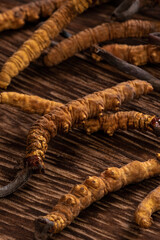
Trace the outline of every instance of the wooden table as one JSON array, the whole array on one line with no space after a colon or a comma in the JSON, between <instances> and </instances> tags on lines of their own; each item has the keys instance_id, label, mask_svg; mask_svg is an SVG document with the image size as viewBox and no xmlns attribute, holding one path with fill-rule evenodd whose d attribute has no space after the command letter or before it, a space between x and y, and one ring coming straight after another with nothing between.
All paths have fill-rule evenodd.
<instances>
[{"instance_id":1,"label":"wooden table","mask_svg":"<svg viewBox=\"0 0 160 240\"><path fill-rule=\"evenodd\" d=\"M159 139L150 133L143 133L136 131L131 131L127 132L119 131L111 138L102 133L98 133L88 136L80 130L75 130L64 136L58 136L50 142L46 157L46 175L36 175L23 187L10 196L0 200L0 240L29 240L33 239L34 227L34 219L49 212L53 206L61 196L69 191L73 185L81 182L89 175L97 175L106 168L111 166L120 167L134 160L144 161L155 156L155 153L159 151ZM110 240L139 239L137 240L160 239L160 216L158 212L153 215L154 223L150 229L144 230L140 229L134 222L134 213L137 206L142 199L153 189L160 183L160 177L147 180L141 183L129 186L114 193L109 194L105 197L85 210L76 218L74 222L61 233L53 237L53 239L60 240ZM64 103L90 93L110 87L122 81L125 81L130 78L126 75L103 63L97 64L90 59L84 52L75 56L55 67L49 69L43 66L41 59L37 60L18 76L13 79L7 91L16 91L20 93L32 94ZM17 161L22 161L25 154L26 138L28 131L34 122L40 116L28 114L9 106L1 105L0 108L0 184L4 185L14 178L15 171L13 169ZM0 34L0 67L24 41L28 39L36 28L36 23L25 26L22 30L6 31ZM75 33L87 27L92 27L105 21L109 21L109 15L115 8L107 3L94 9L90 9L86 12L74 20L67 28L70 32ZM122 109L129 110L135 110L158 115L160 106L160 93L154 92L149 95L142 98L123 105ZM29 0L0 0L0 10L2 11L25 2L29 2ZM160 78L160 64L154 65L148 65L143 68ZM134 18L147 19L138 13ZM144 40L131 40L131 42L141 43Z\"/></svg>"}]
</instances>

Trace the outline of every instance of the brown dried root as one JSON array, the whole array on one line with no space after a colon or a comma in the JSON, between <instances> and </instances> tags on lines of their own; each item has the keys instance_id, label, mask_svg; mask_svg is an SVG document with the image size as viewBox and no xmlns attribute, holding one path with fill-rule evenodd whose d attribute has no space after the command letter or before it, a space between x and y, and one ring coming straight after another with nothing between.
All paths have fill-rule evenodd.
<instances>
[{"instance_id":1,"label":"brown dried root","mask_svg":"<svg viewBox=\"0 0 160 240\"><path fill-rule=\"evenodd\" d=\"M146 45L142 45L134 46L123 44L113 44L109 45L106 45L101 48L111 53L117 57L132 64L137 65L144 65L148 63L160 63L160 46L150 45L151 44ZM96 61L100 61L103 59L95 53L93 53L92 56Z\"/></svg>"},{"instance_id":2,"label":"brown dried root","mask_svg":"<svg viewBox=\"0 0 160 240\"><path fill-rule=\"evenodd\" d=\"M85 121L90 118L101 116L103 111L112 110L117 110L124 101L128 101L143 94L149 93L152 89L152 86L148 83L144 81L139 80L135 80L118 84L118 85L100 92L96 92L87 96L71 102L67 104L57 108L48 114L40 118L31 129L28 134L27 141L26 156L24 160L25 168L14 181L5 186L0 188L0 197L3 197L12 193L18 188L26 182L26 178L28 170L31 170L31 173L40 173L44 172L44 161L43 163L48 146L48 144L51 138L56 136L58 132L67 132L78 123Z\"/></svg>"},{"instance_id":3,"label":"brown dried root","mask_svg":"<svg viewBox=\"0 0 160 240\"><path fill-rule=\"evenodd\" d=\"M144 228L149 228L152 224L153 221L151 215L155 212L159 210L160 210L160 186L159 186L148 194L140 204L139 204L137 209L135 213L135 219L137 224Z\"/></svg>"},{"instance_id":4,"label":"brown dried root","mask_svg":"<svg viewBox=\"0 0 160 240\"><path fill-rule=\"evenodd\" d=\"M0 14L0 32L10 29L16 29L20 28L25 25L26 22L32 22L37 20L42 17L49 17L53 12L54 11L60 7L65 0L36 0L38 1L27 3L29 4L24 4L20 6L15 7Z\"/></svg>"},{"instance_id":5,"label":"brown dried root","mask_svg":"<svg viewBox=\"0 0 160 240\"><path fill-rule=\"evenodd\" d=\"M3 66L0 75L0 88L6 88L10 84L11 78L15 76L30 64L30 62L36 59L41 55L42 51L50 45L52 39L54 39L60 32L63 29L70 23L72 19L83 12L91 6L105 2L109 1L107 0L67 0L57 11L52 14L50 18L41 25L34 33L31 38L26 41L19 49L18 51L13 54Z\"/></svg>"},{"instance_id":6,"label":"brown dried root","mask_svg":"<svg viewBox=\"0 0 160 240\"><path fill-rule=\"evenodd\" d=\"M36 96L32 95L22 94L15 92L2 92L0 95L0 104L5 104L13 106L18 108L24 111L25 112L31 113L35 113L41 115L48 113L57 107L62 106L63 104L58 102L52 101Z\"/></svg>"},{"instance_id":7,"label":"brown dried root","mask_svg":"<svg viewBox=\"0 0 160 240\"><path fill-rule=\"evenodd\" d=\"M149 33L157 31L160 31L160 22L156 21L131 20L121 23L104 23L93 28L86 29L71 37L62 41L58 44L52 48L50 50L47 55L44 56L44 64L47 66L52 66L56 65L72 56L76 53L86 49L90 47L94 44L108 40L123 38L134 37L143 37L148 36Z\"/></svg>"},{"instance_id":8,"label":"brown dried root","mask_svg":"<svg viewBox=\"0 0 160 240\"><path fill-rule=\"evenodd\" d=\"M110 192L116 191L129 184L135 183L151 177L156 176L160 174L160 164L158 160L154 159L150 159L145 162L134 161L120 168L112 167L108 169L101 173L99 177L95 176L91 176L87 178L84 182L73 187L69 193L61 197L57 204L53 208L52 212L47 215L42 217L38 217L35 222L35 240L44 240L56 233L62 231L66 226L70 224L77 215L84 209L94 202L100 200L102 197Z\"/></svg>"}]
</instances>

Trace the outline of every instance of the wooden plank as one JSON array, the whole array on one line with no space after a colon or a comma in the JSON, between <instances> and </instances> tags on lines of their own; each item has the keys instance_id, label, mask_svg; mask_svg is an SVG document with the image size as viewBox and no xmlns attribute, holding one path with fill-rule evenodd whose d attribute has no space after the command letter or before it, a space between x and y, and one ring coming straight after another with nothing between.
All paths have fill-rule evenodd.
<instances>
[{"instance_id":1,"label":"wooden plank","mask_svg":"<svg viewBox=\"0 0 160 240\"><path fill-rule=\"evenodd\" d=\"M102 133L98 133L88 136L79 130L75 130L64 136L58 136L50 143L46 158L46 175L35 175L25 186L9 197L0 200L0 239L5 240L28 240L33 239L34 225L34 220L37 216L44 215L50 211L52 207L63 194L68 192L74 184L80 183L89 175L97 175L106 168L112 166L120 167L125 164L133 160L145 160L155 156L155 153L159 151L159 139L154 136L150 133L142 133L135 131L126 132L120 131L116 133L113 137L109 137ZM154 223L150 229L146 230L142 230L135 224L133 216L136 207L148 192L155 188L159 184L160 178L158 177L138 184L126 187L105 197L85 210L76 218L74 222L61 233L56 235L53 239L96 240L130 239L147 240L151 238L155 240L159 240L160 224L160 217L159 213L154 214ZM93 92L99 90L112 86L124 80L128 79L127 75L123 74L104 64L96 64L83 54L77 54L77 55L54 68L48 69L42 65L41 58L33 63L23 72L18 76L14 78L8 90L37 95L65 103L69 101ZM29 115L9 106L1 105L0 116L0 183L3 185L13 179L15 171L12 171L17 160L22 161L25 154L26 137L29 129L38 117L37 115ZM0 68L5 61L32 33L36 27L36 24L29 24L20 30L8 31L0 34ZM114 8L113 5L105 4L94 9L90 9L82 15L77 17L68 27L69 30L75 33L87 27L92 27L105 21L109 21L109 15ZM160 101L159 103L160 94L155 92L147 96L145 96L140 99L124 105L121 109L130 110L135 110L151 114L159 115ZM30 1L17 1L1 0L0 5L0 10L13 7L21 3ZM160 64L155 65L148 65L143 68L160 78ZM148 19L138 14L134 17Z\"/></svg>"}]
</instances>

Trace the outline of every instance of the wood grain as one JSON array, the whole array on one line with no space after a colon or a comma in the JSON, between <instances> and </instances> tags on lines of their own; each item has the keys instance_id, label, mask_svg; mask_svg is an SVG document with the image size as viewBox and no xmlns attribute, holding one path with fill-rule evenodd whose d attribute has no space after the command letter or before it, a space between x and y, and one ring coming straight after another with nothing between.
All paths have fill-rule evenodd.
<instances>
[{"instance_id":1,"label":"wood grain","mask_svg":"<svg viewBox=\"0 0 160 240\"><path fill-rule=\"evenodd\" d=\"M150 133L142 133L135 131L126 132L120 131L116 133L113 137L109 137L102 133L96 133L89 137L79 130L75 130L64 136L57 136L50 144L46 157L46 175L35 175L26 185L15 193L8 197L0 200L0 239L5 240L29 240L33 239L34 226L34 219L38 216L47 214L51 209L61 195L68 192L73 185L81 182L89 175L97 175L102 171L108 167L114 166L119 167L133 160L139 160L143 161L155 156L155 153L159 151L159 139ZM138 204L146 195L150 191L160 184L160 177L148 180L139 184L128 186L117 192L108 195L82 212L69 227L52 238L56 240L126 240L124 239L132 240L136 239L141 240L147 240L151 238L155 240L159 240L160 226L160 217L159 213L154 214L154 223L150 229L146 230L140 229L135 223L133 217L135 209ZM99 90L112 86L120 82L128 79L128 76L103 63L96 63L92 61L86 53L81 53L64 62L56 67L49 69L43 66L41 58L30 65L27 69L14 79L8 89L10 91L16 91L22 93L33 94L65 103L69 101L93 92ZM14 168L16 161L22 161L25 154L26 137L29 129L38 117L37 115L31 115L27 114L8 106L2 105L0 107L0 184L3 185L8 182L13 178L15 173ZM0 34L0 68L5 61L32 33L37 28L37 23L26 25L23 29L14 31L7 31ZM92 27L105 21L109 21L109 15L115 8L107 3L94 9L90 9L82 15L77 17L68 27L69 32L75 33L87 27ZM122 110L130 110L141 111L145 113L159 115L160 103L160 93L154 92L148 96L145 96L140 99L124 105ZM1 0L0 5L1 11L29 1L7 0ZM143 68L148 71L160 79L160 64L156 65L148 65ZM138 14L133 18L146 19L150 19ZM131 43L141 43L143 40L130 40Z\"/></svg>"}]
</instances>

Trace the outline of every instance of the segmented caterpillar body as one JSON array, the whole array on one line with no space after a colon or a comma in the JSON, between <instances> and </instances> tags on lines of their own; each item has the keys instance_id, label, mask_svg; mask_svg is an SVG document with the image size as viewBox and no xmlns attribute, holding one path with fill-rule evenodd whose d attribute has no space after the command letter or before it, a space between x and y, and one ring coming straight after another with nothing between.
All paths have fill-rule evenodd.
<instances>
[{"instance_id":1,"label":"segmented caterpillar body","mask_svg":"<svg viewBox=\"0 0 160 240\"><path fill-rule=\"evenodd\" d=\"M138 225L139 225L144 228L149 228L152 224L152 220L153 222L151 215L155 212L159 210L160 210L160 186L159 186L148 194L140 204L139 204L135 213L135 219Z\"/></svg>"},{"instance_id":2,"label":"segmented caterpillar body","mask_svg":"<svg viewBox=\"0 0 160 240\"><path fill-rule=\"evenodd\" d=\"M25 25L26 22L32 22L42 17L49 17L53 12L54 11L60 7L65 0L36 0L38 1L27 3L29 4L24 4L20 6L15 7L0 14L0 30L1 32L5 30L12 29L16 29L20 28Z\"/></svg>"},{"instance_id":3,"label":"segmented caterpillar body","mask_svg":"<svg viewBox=\"0 0 160 240\"><path fill-rule=\"evenodd\" d=\"M68 132L70 128L79 123L85 122L89 118L101 116L103 111L108 110L117 110L123 101L128 101L143 94L145 94L151 91L153 87L148 83L143 81L137 80L133 80L135 81L130 81L119 84L116 86L109 89L91 94L85 97L71 102L67 104L60 107L55 108L55 110L39 119L29 132L27 142L26 156L24 160L24 165L25 167L17 176L12 182L5 186L0 188L0 197L6 196L12 193L25 183L32 174L36 173L40 173L44 172L44 163L43 161L48 147L48 143L51 137L55 137L58 132ZM159 125L155 117L151 128L159 129Z\"/></svg>"},{"instance_id":4,"label":"segmented caterpillar body","mask_svg":"<svg viewBox=\"0 0 160 240\"><path fill-rule=\"evenodd\" d=\"M85 122L84 127L87 133L91 134L91 133L99 131L97 130L102 130L110 136L112 136L116 130L120 129L124 130L131 129L136 129L142 131L147 131L145 130L153 131L152 120L155 119L155 116L152 116L134 111L128 111L126 112L120 111L114 114L106 114L98 119L89 119L89 120Z\"/></svg>"},{"instance_id":5,"label":"segmented caterpillar body","mask_svg":"<svg viewBox=\"0 0 160 240\"><path fill-rule=\"evenodd\" d=\"M73 187L69 194L64 195L53 208L52 212L47 215L42 217L38 217L35 222L35 239L38 240L42 239L41 236L43 236L43 239L47 239L48 235L50 238L52 235L61 231L68 225L72 222L75 217L84 209L94 202L101 199L102 197L110 192L116 191L125 186L132 183L139 182L143 180L160 174L160 163L155 159L151 159L145 162L134 161L120 168L112 167L102 172L100 176L91 176L87 178L84 182Z\"/></svg>"},{"instance_id":6,"label":"segmented caterpillar body","mask_svg":"<svg viewBox=\"0 0 160 240\"><path fill-rule=\"evenodd\" d=\"M41 55L42 51L50 45L52 39L54 39L66 25L70 23L72 19L83 12L88 8L94 5L109 1L107 0L95 0L97 1L89 0L67 0L57 11L52 14L50 18L41 25L34 33L31 38L26 41L19 49L18 51L13 54L3 66L0 75L0 87L5 88L10 84L11 78L15 76L30 64L30 62L36 59Z\"/></svg>"},{"instance_id":7,"label":"segmented caterpillar body","mask_svg":"<svg viewBox=\"0 0 160 240\"><path fill-rule=\"evenodd\" d=\"M28 166L33 166L36 171L41 172L44 168L44 164L43 162L50 138L55 136L58 132L68 132L70 128L79 122L85 121L89 118L92 118L102 114L102 112L106 110L117 109L123 101L128 101L134 98L151 91L152 89L151 85L146 82L138 80L133 80L135 81L130 81L119 84L115 87L91 94L85 97L71 102L61 107L57 108L52 112L39 119L36 123L31 129L28 135L27 142L27 151L25 161Z\"/></svg>"},{"instance_id":8,"label":"segmented caterpillar body","mask_svg":"<svg viewBox=\"0 0 160 240\"><path fill-rule=\"evenodd\" d=\"M107 40L117 39L119 38L138 37L142 37L148 36L149 33L157 31L160 31L160 22L156 21L131 20L121 23L104 23L93 28L86 29L71 37L62 41L58 44L52 48L50 50L46 56L44 56L44 64L47 66L52 66L56 65L72 56L76 53L80 51L84 50L99 42L103 42Z\"/></svg>"},{"instance_id":9,"label":"segmented caterpillar body","mask_svg":"<svg viewBox=\"0 0 160 240\"><path fill-rule=\"evenodd\" d=\"M36 113L40 115L43 115L49 112L57 107L62 106L63 104L58 102L52 101L36 96L32 95L22 94L15 92L2 92L0 95L0 103L10 105L18 108L26 112L32 113Z\"/></svg>"},{"instance_id":10,"label":"segmented caterpillar body","mask_svg":"<svg viewBox=\"0 0 160 240\"><path fill-rule=\"evenodd\" d=\"M86 120L83 124L78 124L77 127L81 127L89 134L102 130L109 135L112 136L116 130L120 129L124 130L131 129L137 129L142 131L145 130L153 131L153 125L151 128L150 124L155 117L156 116L152 116L134 111L129 111L125 112L121 111L120 112L109 114L105 114L102 116L98 118L94 118ZM18 93L14 92L2 92L0 95L0 103L2 104L6 104L19 108L25 112L34 113L36 113L40 115L43 115L52 111L57 107L59 107L63 105L62 103L57 102L38 97L38 96L23 94Z\"/></svg>"},{"instance_id":11,"label":"segmented caterpillar body","mask_svg":"<svg viewBox=\"0 0 160 240\"><path fill-rule=\"evenodd\" d=\"M123 44L112 44L110 45L106 45L102 47L105 50L111 53L117 57L132 64L137 65L144 65L148 63L160 63L160 48L159 46L151 45L142 45L134 46ZM92 53L92 57L97 61L101 61L103 59L95 53Z\"/></svg>"}]
</instances>

